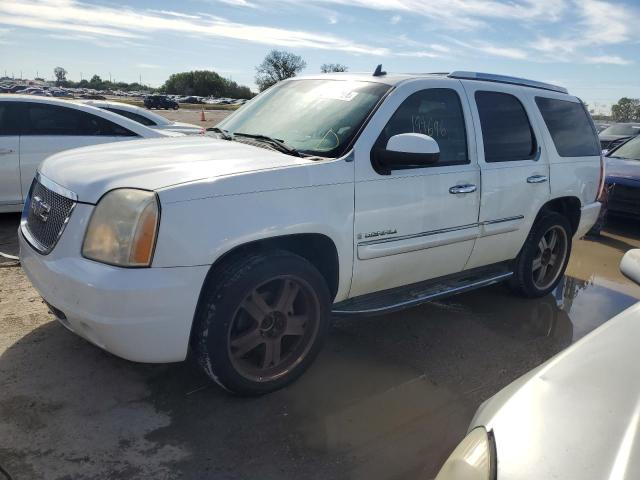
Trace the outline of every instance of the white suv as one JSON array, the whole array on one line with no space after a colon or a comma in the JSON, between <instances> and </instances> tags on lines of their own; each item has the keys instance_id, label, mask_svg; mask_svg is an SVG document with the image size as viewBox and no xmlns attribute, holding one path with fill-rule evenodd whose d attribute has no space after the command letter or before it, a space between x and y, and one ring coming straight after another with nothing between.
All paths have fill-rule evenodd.
<instances>
[{"instance_id":1,"label":"white suv","mask_svg":"<svg viewBox=\"0 0 640 480\"><path fill-rule=\"evenodd\" d=\"M379 314L505 280L516 292L529 297L546 295L557 285L569 258L572 237L582 237L595 222L601 206L596 200L604 174L597 135L583 104L560 87L516 78L466 72L425 75L387 75L378 68L374 74L336 74L297 78L278 83L219 124L217 138L185 138L106 145L57 154L45 161L32 187L20 230L22 264L30 279L62 323L72 331L116 355L142 363L184 361L189 351L208 375L230 391L256 395L282 387L300 375L316 357L326 333L330 315Z\"/></svg>"}]
</instances>

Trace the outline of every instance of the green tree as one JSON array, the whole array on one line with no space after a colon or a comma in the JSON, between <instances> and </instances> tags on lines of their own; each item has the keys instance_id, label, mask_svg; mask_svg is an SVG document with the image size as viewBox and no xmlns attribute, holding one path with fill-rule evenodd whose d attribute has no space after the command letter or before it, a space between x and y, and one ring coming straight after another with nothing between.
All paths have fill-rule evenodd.
<instances>
[{"instance_id":1,"label":"green tree","mask_svg":"<svg viewBox=\"0 0 640 480\"><path fill-rule=\"evenodd\" d=\"M64 84L66 81L66 76L68 72L62 67L55 67L54 70L54 75L56 79L56 85L60 86Z\"/></svg>"},{"instance_id":2,"label":"green tree","mask_svg":"<svg viewBox=\"0 0 640 480\"><path fill-rule=\"evenodd\" d=\"M243 98L252 98L252 93L248 87L238 85L236 82L224 78L213 71L191 71L172 74L160 89L162 91L169 94L222 97Z\"/></svg>"},{"instance_id":3,"label":"green tree","mask_svg":"<svg viewBox=\"0 0 640 480\"><path fill-rule=\"evenodd\" d=\"M325 64L321 65L321 73L343 72L347 72L349 68L345 65L341 64L337 64L330 63L332 64Z\"/></svg>"},{"instance_id":4,"label":"green tree","mask_svg":"<svg viewBox=\"0 0 640 480\"><path fill-rule=\"evenodd\" d=\"M256 67L256 73L255 80L261 92L278 82L288 78L294 77L302 70L306 67L306 62L299 56L289 52L284 51L272 50L265 58L261 64Z\"/></svg>"},{"instance_id":5,"label":"green tree","mask_svg":"<svg viewBox=\"0 0 640 480\"><path fill-rule=\"evenodd\" d=\"M613 120L619 122L635 122L640 121L640 100L638 99L623 97L614 105L612 107L611 111Z\"/></svg>"}]
</instances>

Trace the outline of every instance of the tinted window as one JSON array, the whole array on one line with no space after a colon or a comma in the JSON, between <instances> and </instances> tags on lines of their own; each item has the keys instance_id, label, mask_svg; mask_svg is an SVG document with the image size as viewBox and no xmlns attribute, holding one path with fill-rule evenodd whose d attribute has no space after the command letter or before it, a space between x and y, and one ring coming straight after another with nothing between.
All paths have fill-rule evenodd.
<instances>
[{"instance_id":1,"label":"tinted window","mask_svg":"<svg viewBox=\"0 0 640 480\"><path fill-rule=\"evenodd\" d=\"M593 127L586 111L581 103L542 97L536 97L536 101L559 155L563 157L589 156L600 155L600 145Z\"/></svg>"},{"instance_id":2,"label":"tinted window","mask_svg":"<svg viewBox=\"0 0 640 480\"><path fill-rule=\"evenodd\" d=\"M75 109L54 105L35 103L24 103L24 108L26 109L25 128L23 135L50 135L73 136L136 136L136 134L112 122L92 114Z\"/></svg>"},{"instance_id":3,"label":"tinted window","mask_svg":"<svg viewBox=\"0 0 640 480\"><path fill-rule=\"evenodd\" d=\"M125 110L115 108L105 107L104 109L120 115L130 119L139 123L146 126L153 126L158 125L153 121L146 117L136 113Z\"/></svg>"},{"instance_id":4,"label":"tinted window","mask_svg":"<svg viewBox=\"0 0 640 480\"><path fill-rule=\"evenodd\" d=\"M0 102L0 134L5 136L10 135L18 135L19 131L18 120L15 114L15 107L12 102Z\"/></svg>"},{"instance_id":5,"label":"tinted window","mask_svg":"<svg viewBox=\"0 0 640 480\"><path fill-rule=\"evenodd\" d=\"M514 161L529 159L533 157L536 150L536 140L523 105L515 96L503 93L478 91L475 96L480 119L482 134L484 143L485 161L490 162Z\"/></svg>"},{"instance_id":6,"label":"tinted window","mask_svg":"<svg viewBox=\"0 0 640 480\"><path fill-rule=\"evenodd\" d=\"M440 160L435 166L462 164L468 163L467 144L464 116L458 94L452 89L429 89L417 92L408 97L398 108L384 128L379 137L374 148L385 148L389 139L395 135L403 133L419 133L431 136L437 141L440 149Z\"/></svg>"}]
</instances>

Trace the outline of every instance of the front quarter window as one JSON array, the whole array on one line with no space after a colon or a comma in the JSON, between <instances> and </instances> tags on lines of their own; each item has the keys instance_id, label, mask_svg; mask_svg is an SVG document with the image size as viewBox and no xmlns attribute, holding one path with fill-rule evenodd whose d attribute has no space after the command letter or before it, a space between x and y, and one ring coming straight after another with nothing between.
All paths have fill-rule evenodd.
<instances>
[{"instance_id":1,"label":"front quarter window","mask_svg":"<svg viewBox=\"0 0 640 480\"><path fill-rule=\"evenodd\" d=\"M342 155L368 116L389 89L388 85L374 82L337 80L292 80L273 87L256 98L236 113L221 123L219 127L232 134L239 133L268 136L282 141L302 153L334 158Z\"/></svg>"}]
</instances>

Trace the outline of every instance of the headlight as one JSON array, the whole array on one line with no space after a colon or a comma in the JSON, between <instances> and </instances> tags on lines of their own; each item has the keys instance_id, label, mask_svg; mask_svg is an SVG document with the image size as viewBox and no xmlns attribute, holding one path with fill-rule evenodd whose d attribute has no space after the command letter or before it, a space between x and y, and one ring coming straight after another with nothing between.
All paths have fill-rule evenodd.
<instances>
[{"instance_id":1,"label":"headlight","mask_svg":"<svg viewBox=\"0 0 640 480\"><path fill-rule=\"evenodd\" d=\"M471 431L459 444L449 457L438 474L435 480L494 480L496 475L495 452L492 433L488 433L484 428L478 427Z\"/></svg>"},{"instance_id":2,"label":"headlight","mask_svg":"<svg viewBox=\"0 0 640 480\"><path fill-rule=\"evenodd\" d=\"M133 189L116 189L103 196L93 211L85 236L82 249L83 256L89 259L113 265L129 267L143 267L150 266L153 255L159 222L159 206L156 194L148 191Z\"/></svg>"}]
</instances>

